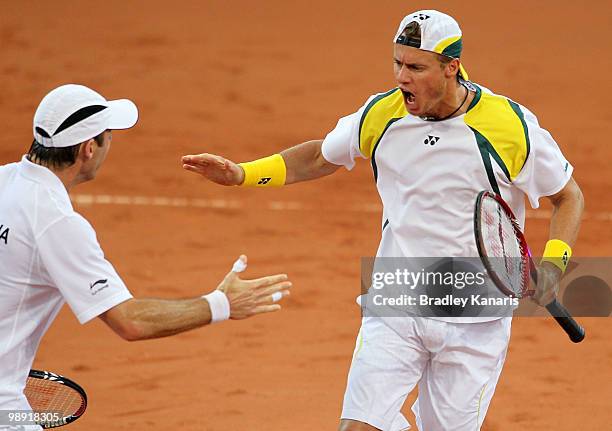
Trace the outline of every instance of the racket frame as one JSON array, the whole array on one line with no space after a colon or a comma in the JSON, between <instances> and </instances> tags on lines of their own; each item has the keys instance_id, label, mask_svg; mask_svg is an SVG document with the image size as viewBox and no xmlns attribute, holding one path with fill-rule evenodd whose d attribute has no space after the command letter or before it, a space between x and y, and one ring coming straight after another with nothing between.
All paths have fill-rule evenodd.
<instances>
[{"instance_id":1,"label":"racket frame","mask_svg":"<svg viewBox=\"0 0 612 431\"><path fill-rule=\"evenodd\" d=\"M88 401L86 393L82 387L72 380L66 377L47 371L31 369L28 377L36 379L45 380L69 387L80 395L82 403L79 409L71 415L63 417L55 421L40 422L38 425L45 429L58 427L66 425L75 421L83 415L87 407L87 403Z\"/></svg>"},{"instance_id":2,"label":"racket frame","mask_svg":"<svg viewBox=\"0 0 612 431\"><path fill-rule=\"evenodd\" d=\"M537 286L537 270L532 258L531 253L523 233L512 210L500 195L484 189L478 194L475 205L474 214L474 227L475 239L479 255L491 279L497 288L503 293L508 296L522 298L526 296L531 296L536 292L525 289L529 284L529 276ZM522 276L527 278L523 281L525 288L523 288L520 296L517 296L515 292L507 288L501 279L493 269L488 256L486 253L481 232L480 212L482 200L486 198L492 198L499 204L509 217L518 240L523 251L521 258L526 260L529 267L529 272L526 271ZM545 307L567 334L572 342L577 343L582 341L585 336L585 331L573 318L567 309L555 299L551 303L545 306Z\"/></svg>"},{"instance_id":3,"label":"racket frame","mask_svg":"<svg viewBox=\"0 0 612 431\"><path fill-rule=\"evenodd\" d=\"M512 210L507 203L496 194L485 189L478 194L475 206L474 223L474 229L477 248L482 261L490 277L496 286L500 290L506 295L510 297L517 297L520 299L526 296L533 295L534 291L528 289L530 276L537 282L537 273L528 245ZM519 295L511 289L507 288L505 284L493 269L490 259L486 252L484 242L481 233L481 222L480 211L482 200L486 198L492 198L500 205L510 220L515 234L520 244L522 250L521 257L529 267L529 273L524 272L522 283L524 287Z\"/></svg>"}]
</instances>

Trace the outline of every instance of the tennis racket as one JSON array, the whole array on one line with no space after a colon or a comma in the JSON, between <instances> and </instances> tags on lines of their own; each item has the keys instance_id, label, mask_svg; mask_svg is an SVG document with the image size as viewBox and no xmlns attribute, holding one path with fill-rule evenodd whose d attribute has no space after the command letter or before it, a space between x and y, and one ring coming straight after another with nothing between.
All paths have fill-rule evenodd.
<instances>
[{"instance_id":1,"label":"tennis racket","mask_svg":"<svg viewBox=\"0 0 612 431\"><path fill-rule=\"evenodd\" d=\"M474 229L479 255L491 279L498 289L506 295L512 297L521 298L531 296L535 293L530 287L531 279L537 286L537 271L524 236L509 205L498 195L489 191L481 191L476 199L474 219ZM555 299L546 308L568 335L571 341L578 343L584 339L585 331L572 317L566 308Z\"/></svg>"},{"instance_id":2,"label":"tennis racket","mask_svg":"<svg viewBox=\"0 0 612 431\"><path fill-rule=\"evenodd\" d=\"M46 371L34 370L30 370L24 393L28 400L33 412L42 419L37 423L45 429L59 427L73 422L83 415L87 406L87 396L84 390L77 384L68 378Z\"/></svg>"}]
</instances>

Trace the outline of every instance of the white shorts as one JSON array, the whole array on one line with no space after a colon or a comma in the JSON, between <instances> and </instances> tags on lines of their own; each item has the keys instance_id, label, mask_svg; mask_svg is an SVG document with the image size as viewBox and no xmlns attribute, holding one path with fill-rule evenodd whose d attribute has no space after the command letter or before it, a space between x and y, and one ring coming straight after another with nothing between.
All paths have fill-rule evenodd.
<instances>
[{"instance_id":1,"label":"white shorts","mask_svg":"<svg viewBox=\"0 0 612 431\"><path fill-rule=\"evenodd\" d=\"M392 318L364 317L359 334L348 378L341 417L367 423L383 431L397 431L409 429L410 425L400 411L407 396L418 383L419 396L412 407L419 431L476 431L480 429L492 397L504 363L510 335L511 318L504 318L482 323L450 323L427 318L396 317Z\"/></svg>"}]
</instances>

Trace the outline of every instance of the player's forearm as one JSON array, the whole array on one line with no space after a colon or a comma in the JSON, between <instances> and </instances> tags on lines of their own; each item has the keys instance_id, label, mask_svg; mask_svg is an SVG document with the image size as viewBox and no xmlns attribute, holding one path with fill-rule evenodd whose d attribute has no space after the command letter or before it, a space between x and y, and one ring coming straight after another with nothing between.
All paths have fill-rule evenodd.
<instances>
[{"instance_id":1,"label":"player's forearm","mask_svg":"<svg viewBox=\"0 0 612 431\"><path fill-rule=\"evenodd\" d=\"M543 253L543 258L538 270L538 278L535 299L540 305L550 305L558 293L559 281L567 267L573 246L577 237L584 205L583 197L579 187L571 177L570 180L562 190L549 198L553 205L553 214L550 221L550 227L549 240Z\"/></svg>"},{"instance_id":2,"label":"player's forearm","mask_svg":"<svg viewBox=\"0 0 612 431\"><path fill-rule=\"evenodd\" d=\"M576 241L584 208L584 201L582 193L580 189L573 179L571 179L562 191L550 197L553 207L553 212L550 223L550 228L549 239L559 239L565 242L572 247Z\"/></svg>"},{"instance_id":3,"label":"player's forearm","mask_svg":"<svg viewBox=\"0 0 612 431\"><path fill-rule=\"evenodd\" d=\"M289 184L316 179L331 174L340 167L329 162L323 157L321 148L323 140L316 140L306 142L283 151L280 153L284 160L286 165L286 179L285 184Z\"/></svg>"},{"instance_id":4,"label":"player's forearm","mask_svg":"<svg viewBox=\"0 0 612 431\"><path fill-rule=\"evenodd\" d=\"M157 299L133 299L126 302L118 311L123 315L115 321L122 321L121 328L112 328L123 337L131 341L164 337L200 327L211 322L211 311L208 302L201 298L171 300Z\"/></svg>"},{"instance_id":5,"label":"player's forearm","mask_svg":"<svg viewBox=\"0 0 612 431\"><path fill-rule=\"evenodd\" d=\"M315 140L306 142L273 155L248 162L236 163L221 156L205 153L194 155L186 155L182 157L183 168L192 172L197 173L218 184L226 186L249 186L276 187L297 182L316 179L334 172L340 167L327 161L322 154L322 140Z\"/></svg>"}]
</instances>

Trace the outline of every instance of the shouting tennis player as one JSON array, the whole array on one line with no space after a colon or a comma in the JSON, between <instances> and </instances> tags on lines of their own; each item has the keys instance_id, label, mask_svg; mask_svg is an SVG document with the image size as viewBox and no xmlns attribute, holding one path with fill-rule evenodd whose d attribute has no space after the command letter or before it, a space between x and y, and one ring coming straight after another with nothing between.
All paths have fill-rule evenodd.
<instances>
[{"instance_id":1,"label":"shouting tennis player","mask_svg":"<svg viewBox=\"0 0 612 431\"><path fill-rule=\"evenodd\" d=\"M126 99L109 101L85 86L71 84L56 88L43 98L35 114L33 128L34 140L28 153L18 162L0 167L0 410L30 410L23 389L40 340L66 301L82 324L98 316L119 335L129 341L168 336L227 319L243 319L257 314L276 311L281 306L274 303L286 295L291 284L284 274L243 281L237 274L246 268L246 256L240 256L233 268L215 290L204 296L178 300L138 299L133 297L113 267L105 258L92 227L84 218L73 210L68 193L75 185L94 179L110 148L113 130L130 128L137 122L138 112L135 104Z\"/></svg>"},{"instance_id":2,"label":"shouting tennis player","mask_svg":"<svg viewBox=\"0 0 612 431\"><path fill-rule=\"evenodd\" d=\"M547 197L555 208L550 223L550 236L539 271L536 299L543 306L555 299L559 279L566 266L578 231L583 205L582 193L571 176L573 170L548 132L540 127L535 115L519 104L470 81L460 61L463 34L454 18L434 10L422 10L404 17L393 39L393 64L397 87L370 97L358 111L341 119L324 140L310 141L265 158L240 164L210 153L183 157L183 167L222 185L273 187L314 179L333 173L342 165L351 170L357 158L370 158L376 183L384 207L381 222L382 237L376 257L451 257L478 256L473 231L473 207L479 190L488 189L500 194L510 205L523 227L525 215L525 196L536 209L541 197ZM363 319L345 393L340 430L406 430L410 426L400 411L408 393L418 384L418 397L413 408L420 431L477 430L483 422L504 362L510 334L510 318L491 317L469 318L385 318L370 316Z\"/></svg>"}]
</instances>

